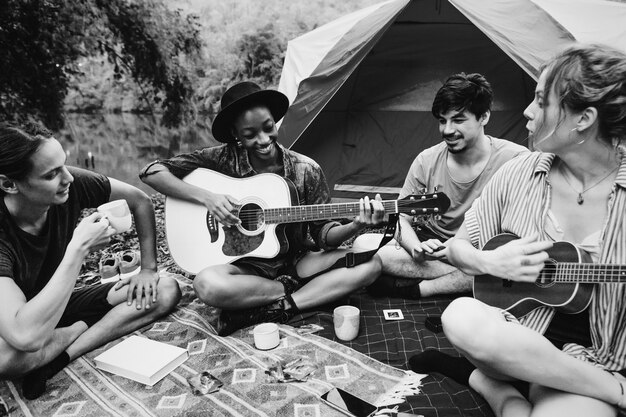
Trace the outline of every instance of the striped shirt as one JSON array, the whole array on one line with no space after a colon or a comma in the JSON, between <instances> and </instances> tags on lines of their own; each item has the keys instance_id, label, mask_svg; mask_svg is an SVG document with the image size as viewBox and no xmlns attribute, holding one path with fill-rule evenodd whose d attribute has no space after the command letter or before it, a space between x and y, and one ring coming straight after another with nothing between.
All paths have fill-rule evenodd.
<instances>
[{"instance_id":1,"label":"striped shirt","mask_svg":"<svg viewBox=\"0 0 626 417\"><path fill-rule=\"evenodd\" d=\"M542 240L551 240L546 231L546 222L551 202L551 187L548 175L555 156L551 154L535 152L520 156L504 165L495 175L466 214L465 222L472 244L481 249L489 239L500 233L512 233L522 237L537 233ZM578 357L596 362L608 370L618 370L626 368L626 285L616 283L596 285L589 310L592 347L584 347L568 344L564 350ZM621 163L608 202L608 215L601 233L599 263L626 264L626 157L622 156ZM554 308L541 306L519 319L522 324L542 333L546 330L554 314Z\"/></svg>"}]
</instances>

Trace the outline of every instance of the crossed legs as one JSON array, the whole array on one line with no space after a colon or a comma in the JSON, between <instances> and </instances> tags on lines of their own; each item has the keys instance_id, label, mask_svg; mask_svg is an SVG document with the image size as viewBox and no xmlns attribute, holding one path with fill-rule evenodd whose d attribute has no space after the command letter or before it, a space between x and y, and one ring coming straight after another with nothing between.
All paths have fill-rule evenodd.
<instances>
[{"instance_id":1,"label":"crossed legs","mask_svg":"<svg viewBox=\"0 0 626 417\"><path fill-rule=\"evenodd\" d=\"M456 294L470 291L472 286L472 277L465 274L453 266L438 260L431 260L420 263L416 262L411 255L394 240L379 249L378 254L382 263L382 274L403 278L419 280L419 292L423 298L439 294ZM353 245L353 250L358 251L370 250L378 246L382 235L370 233L358 236Z\"/></svg>"},{"instance_id":2,"label":"crossed legs","mask_svg":"<svg viewBox=\"0 0 626 417\"><path fill-rule=\"evenodd\" d=\"M14 377L27 374L24 379L23 387L27 398L36 398L45 391L45 382L69 362L86 353L108 342L131 332L170 312L177 304L181 295L177 282L169 277L162 277L158 284L158 301L148 310L144 309L138 310L133 306L126 305L126 286L116 291L111 288L107 295L107 302L114 307L89 328L83 321L78 321L69 326L55 329L41 349L35 352L26 352L16 351L0 339L0 368L3 377Z\"/></svg>"},{"instance_id":3,"label":"crossed legs","mask_svg":"<svg viewBox=\"0 0 626 417\"><path fill-rule=\"evenodd\" d=\"M575 415L616 416L615 405L622 399L620 382L611 374L586 362L577 359L559 350L540 334L516 323L507 322L497 309L470 298L460 298L452 302L442 315L442 321L445 333L456 349L477 367L469 379L470 386L483 395L490 404L496 415L505 417L518 416L571 416ZM506 381L523 380L531 383L530 402Z\"/></svg>"},{"instance_id":4,"label":"crossed legs","mask_svg":"<svg viewBox=\"0 0 626 417\"><path fill-rule=\"evenodd\" d=\"M258 276L243 268L230 264L211 267L200 272L194 280L194 288L199 298L207 304L219 308L234 310L262 306L273 302L285 295L285 290L281 282ZM312 279L292 294L293 300L299 309L308 309L337 299L373 282L380 273L380 260L376 255L369 261L351 268L340 268L331 270ZM336 260L345 255L346 250L336 250L328 252L311 252L304 256L296 266L297 275L303 279L310 277L332 265Z\"/></svg>"},{"instance_id":5,"label":"crossed legs","mask_svg":"<svg viewBox=\"0 0 626 417\"><path fill-rule=\"evenodd\" d=\"M127 287L125 286L117 290L111 289L106 300L114 307L105 315L77 338L66 350L71 360L76 358L110 341L118 338L144 326L167 314L175 308L181 296L181 291L175 279L167 276L160 278L157 288L158 294L157 302L152 304L150 309L138 309L133 305L127 305Z\"/></svg>"}]
</instances>

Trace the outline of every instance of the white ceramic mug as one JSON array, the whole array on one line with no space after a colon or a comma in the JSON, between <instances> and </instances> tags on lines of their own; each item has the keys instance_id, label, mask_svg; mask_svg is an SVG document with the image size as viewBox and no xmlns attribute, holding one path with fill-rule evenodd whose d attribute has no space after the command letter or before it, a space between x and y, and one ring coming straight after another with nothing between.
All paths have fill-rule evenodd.
<instances>
[{"instance_id":1,"label":"white ceramic mug","mask_svg":"<svg viewBox=\"0 0 626 417\"><path fill-rule=\"evenodd\" d=\"M262 350L267 350L272 349L279 345L280 342L279 329L278 325L275 323L263 323L256 326L253 331L254 343L257 349Z\"/></svg>"},{"instance_id":2,"label":"white ceramic mug","mask_svg":"<svg viewBox=\"0 0 626 417\"><path fill-rule=\"evenodd\" d=\"M333 312L333 318L335 333L338 339L345 341L349 341L355 339L359 333L360 311L358 308L348 305L344 305L335 308Z\"/></svg>"},{"instance_id":3,"label":"white ceramic mug","mask_svg":"<svg viewBox=\"0 0 626 417\"><path fill-rule=\"evenodd\" d=\"M132 225L132 216L126 200L121 199L108 202L98 207L97 211L102 214L108 219L110 225L118 234L129 230Z\"/></svg>"}]
</instances>

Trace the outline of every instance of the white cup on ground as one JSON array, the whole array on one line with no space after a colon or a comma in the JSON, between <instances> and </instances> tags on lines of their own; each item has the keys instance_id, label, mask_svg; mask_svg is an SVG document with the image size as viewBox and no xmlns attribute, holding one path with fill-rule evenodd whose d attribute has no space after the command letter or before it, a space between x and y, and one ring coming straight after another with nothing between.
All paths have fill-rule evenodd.
<instances>
[{"instance_id":1,"label":"white cup on ground","mask_svg":"<svg viewBox=\"0 0 626 417\"><path fill-rule=\"evenodd\" d=\"M345 341L350 341L356 338L359 332L360 314L360 310L354 306L344 305L335 308L333 312L333 320L335 332L338 339Z\"/></svg>"},{"instance_id":2,"label":"white cup on ground","mask_svg":"<svg viewBox=\"0 0 626 417\"><path fill-rule=\"evenodd\" d=\"M263 323L256 326L253 331L254 343L257 349L262 350L267 350L272 349L278 346L280 342L279 329L278 325L275 323Z\"/></svg>"},{"instance_id":3,"label":"white cup on ground","mask_svg":"<svg viewBox=\"0 0 626 417\"><path fill-rule=\"evenodd\" d=\"M132 225L132 216L126 200L122 199L108 202L98 207L97 211L102 214L107 218L111 227L118 233L124 232L130 229Z\"/></svg>"}]
</instances>

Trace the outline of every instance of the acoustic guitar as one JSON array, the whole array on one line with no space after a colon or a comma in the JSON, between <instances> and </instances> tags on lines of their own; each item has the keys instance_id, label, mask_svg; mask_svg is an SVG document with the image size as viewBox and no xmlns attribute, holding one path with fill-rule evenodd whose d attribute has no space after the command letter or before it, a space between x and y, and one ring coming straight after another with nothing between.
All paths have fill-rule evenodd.
<instances>
[{"instance_id":1,"label":"acoustic guitar","mask_svg":"<svg viewBox=\"0 0 626 417\"><path fill-rule=\"evenodd\" d=\"M240 202L233 213L242 221L238 226L225 227L210 214L205 206L171 197L165 199L165 227L167 240L171 255L176 263L187 272L194 274L207 267L220 264L230 263L243 257L272 258L289 250L283 225L293 223L329 219L354 218L359 212L359 202L299 206L296 188L292 182L276 174L261 174L246 178L233 178L208 169L198 168L183 178L184 182L221 194L228 194ZM417 216L443 213L449 208L450 200L442 193L407 196L400 200L382 201L386 213L405 213Z\"/></svg>"},{"instance_id":2,"label":"acoustic guitar","mask_svg":"<svg viewBox=\"0 0 626 417\"><path fill-rule=\"evenodd\" d=\"M508 311L517 317L523 316L535 309L542 306L551 306L564 313L575 314L583 311L590 303L594 284L615 283L626 283L626 265L612 264L592 264L590 255L569 242L555 242L552 248L547 251L549 257L535 282L517 282L503 279L489 275L479 275L474 278L473 287L474 297L488 304ZM489 240L482 250L492 250L520 237L512 234L500 234Z\"/></svg>"}]
</instances>

